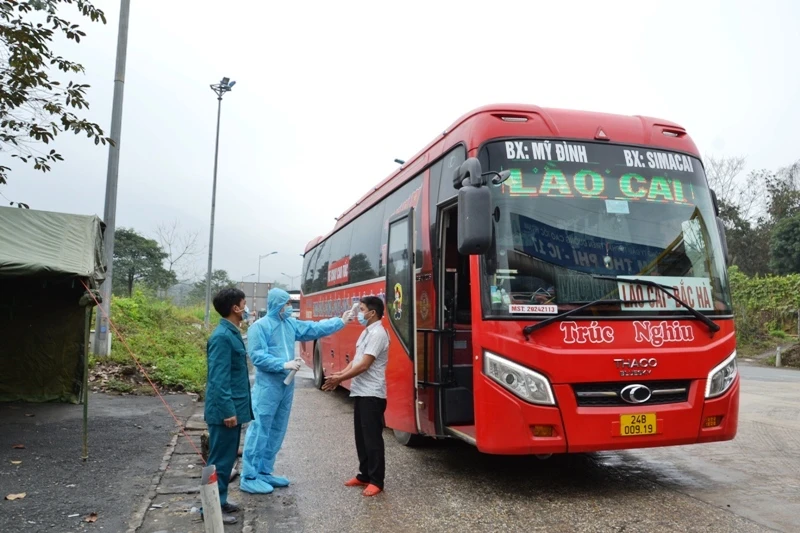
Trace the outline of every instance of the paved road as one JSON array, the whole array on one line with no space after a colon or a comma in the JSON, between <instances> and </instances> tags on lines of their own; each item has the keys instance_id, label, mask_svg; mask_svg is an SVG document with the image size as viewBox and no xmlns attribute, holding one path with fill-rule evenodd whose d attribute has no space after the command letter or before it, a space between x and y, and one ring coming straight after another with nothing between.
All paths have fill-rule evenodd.
<instances>
[{"instance_id":1,"label":"paved road","mask_svg":"<svg viewBox=\"0 0 800 533\"><path fill-rule=\"evenodd\" d=\"M312 388L309 370L298 374L295 404L285 445L278 459L278 473L288 475L295 483L268 496L243 495L245 506L258 510L257 531L440 531L655 532L722 532L800 531L800 469L798 410L800 403L800 373L742 366L743 383L740 434L734 442L643 451L555 457L545 462L533 458L488 456L459 441L447 440L414 450L397 445L388 429L384 434L387 445L387 491L375 499L364 499L356 489L346 489L340 484L355 473L356 464L352 433L352 404L345 391L325 394Z\"/></svg>"},{"instance_id":2,"label":"paved road","mask_svg":"<svg viewBox=\"0 0 800 533\"><path fill-rule=\"evenodd\" d=\"M739 431L735 440L729 442L631 452L626 454L601 456L601 460L623 471L641 470L662 485L718 507L729 509L734 513L779 531L795 533L800 530L800 370L740 365L742 382Z\"/></svg>"},{"instance_id":3,"label":"paved road","mask_svg":"<svg viewBox=\"0 0 800 533\"><path fill-rule=\"evenodd\" d=\"M113 533L126 531L132 512L141 504L162 461L166 447L175 431L175 424L159 398L94 394L90 397L89 422L89 461L80 460L82 447L82 406L56 403L36 404L10 403L0 404L0 532L15 533L98 531ZM187 416L192 406L192 399L185 395L167 395L166 400L179 416ZM2 500L8 493L27 493L23 500L9 501ZM92 512L98 513L97 523L90 524L82 520ZM11 447L22 443L26 448L19 450ZM22 461L16 465L10 461Z\"/></svg>"},{"instance_id":4,"label":"paved road","mask_svg":"<svg viewBox=\"0 0 800 533\"><path fill-rule=\"evenodd\" d=\"M779 368L747 365L742 363L739 368L743 378L747 381L772 382L781 382L800 383L800 371L795 369L785 368Z\"/></svg>"}]
</instances>

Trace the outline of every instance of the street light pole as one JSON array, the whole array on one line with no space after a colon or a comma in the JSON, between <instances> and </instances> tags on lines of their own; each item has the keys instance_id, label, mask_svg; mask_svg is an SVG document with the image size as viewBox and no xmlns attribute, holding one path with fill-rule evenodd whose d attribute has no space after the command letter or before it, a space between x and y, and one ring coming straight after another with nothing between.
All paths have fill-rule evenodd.
<instances>
[{"instance_id":1,"label":"street light pole","mask_svg":"<svg viewBox=\"0 0 800 533\"><path fill-rule=\"evenodd\" d=\"M294 279L295 279L301 276L297 275L295 276L291 276L285 273L282 273L282 275L287 277L290 278L290 289L291 291L294 287Z\"/></svg>"},{"instance_id":2,"label":"street light pole","mask_svg":"<svg viewBox=\"0 0 800 533\"><path fill-rule=\"evenodd\" d=\"M270 256L279 253L276 251L274 251L267 254L261 255L259 257L258 278L258 283L260 283L261 262L263 259Z\"/></svg>"},{"instance_id":3,"label":"street light pole","mask_svg":"<svg viewBox=\"0 0 800 533\"><path fill-rule=\"evenodd\" d=\"M244 280L254 276L257 274L253 273L242 277L241 282L241 289L244 293L245 286L244 285ZM255 287L254 289L254 295L255 293Z\"/></svg>"},{"instance_id":4,"label":"street light pole","mask_svg":"<svg viewBox=\"0 0 800 533\"><path fill-rule=\"evenodd\" d=\"M258 277L258 283L260 283L261 262L263 259L267 257L278 253L276 252L278 251L274 251L267 254L259 256Z\"/></svg>"},{"instance_id":5,"label":"street light pole","mask_svg":"<svg viewBox=\"0 0 800 533\"><path fill-rule=\"evenodd\" d=\"M258 274L257 283L256 287L260 286L261 261L265 258L278 253L276 250L267 254L261 255L259 256L258 269ZM256 302L257 294L257 289L254 289L254 306L257 306ZM266 308L266 303L265 306Z\"/></svg>"},{"instance_id":6,"label":"street light pole","mask_svg":"<svg viewBox=\"0 0 800 533\"><path fill-rule=\"evenodd\" d=\"M116 209L123 103L129 21L130 17L130 0L121 0L113 99L110 137L113 142L109 144L109 149L104 214L105 231L104 236L104 244L107 268L105 280L100 288L101 296L100 308L97 313L97 323L95 331L94 353L100 357L109 356L109 327L110 306L113 284L113 258L116 220Z\"/></svg>"},{"instance_id":7,"label":"street light pole","mask_svg":"<svg viewBox=\"0 0 800 533\"><path fill-rule=\"evenodd\" d=\"M222 98L225 93L230 91L235 83L227 77L223 77L220 83L209 86L217 94L218 104L218 108L216 132L212 195L210 223L208 266L206 286L206 293L205 312L204 323L207 330L209 328L210 320L211 287L213 250L214 228L217 176L220 128L221 108Z\"/></svg>"}]
</instances>

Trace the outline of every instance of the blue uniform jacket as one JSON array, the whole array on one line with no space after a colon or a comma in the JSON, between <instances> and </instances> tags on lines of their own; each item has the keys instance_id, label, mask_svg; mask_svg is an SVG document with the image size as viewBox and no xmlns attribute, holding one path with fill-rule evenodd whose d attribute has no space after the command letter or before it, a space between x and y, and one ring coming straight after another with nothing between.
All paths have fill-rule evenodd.
<instances>
[{"instance_id":1,"label":"blue uniform jacket","mask_svg":"<svg viewBox=\"0 0 800 533\"><path fill-rule=\"evenodd\" d=\"M253 415L247 364L247 351L238 328L227 320L222 319L210 337L207 344L207 359L208 367L204 416L206 424L222 424L225 419L236 415L238 425L253 421Z\"/></svg>"}]
</instances>

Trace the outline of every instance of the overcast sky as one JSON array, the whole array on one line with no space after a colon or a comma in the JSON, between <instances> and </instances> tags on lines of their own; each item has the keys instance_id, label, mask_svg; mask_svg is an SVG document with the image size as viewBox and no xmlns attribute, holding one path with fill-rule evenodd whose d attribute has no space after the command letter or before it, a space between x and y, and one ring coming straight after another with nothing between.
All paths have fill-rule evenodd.
<instances>
[{"instance_id":1,"label":"overcast sky","mask_svg":"<svg viewBox=\"0 0 800 533\"><path fill-rule=\"evenodd\" d=\"M393 158L409 158L466 111L488 103L510 102L665 118L685 126L703 154L746 156L749 169L782 167L800 158L797 129L800 123L799 4L789 1L616 2L522 1L295 2L174 0L132 1L121 150L117 223L153 237L157 224L177 220L185 230L199 232L204 254L196 258L196 273L204 275L207 250L217 102L208 85L227 75L238 83L223 101L214 257L214 267L225 269L236 280L257 271L259 254L280 252L262 262L262 282L300 273L306 242L331 230L338 215L397 167ZM108 150L79 138L61 136L57 145L67 160L45 175L15 165L8 184L0 193L37 209L103 215ZM108 25L79 21L88 35L81 44L60 46L59 53L84 63L92 108L89 116L109 131L119 10L119 0L95 0L108 16Z\"/></svg>"}]
</instances>

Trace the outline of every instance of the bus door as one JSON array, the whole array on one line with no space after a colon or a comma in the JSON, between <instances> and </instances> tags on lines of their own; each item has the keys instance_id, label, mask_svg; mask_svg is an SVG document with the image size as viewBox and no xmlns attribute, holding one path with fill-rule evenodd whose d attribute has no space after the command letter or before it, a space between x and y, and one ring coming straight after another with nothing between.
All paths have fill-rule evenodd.
<instances>
[{"instance_id":1,"label":"bus door","mask_svg":"<svg viewBox=\"0 0 800 533\"><path fill-rule=\"evenodd\" d=\"M390 360L387 370L387 395L392 405L387 406L387 419L390 415L395 420L386 420L390 427L409 433L419 433L424 432L420 424L419 402L417 382L418 372L415 298L416 290L416 276L414 232L414 208L406 213L390 220L388 231L386 276L386 314L389 318L389 322L401 344L401 350L390 349L391 354L404 353L408 359L394 362Z\"/></svg>"},{"instance_id":2,"label":"bus door","mask_svg":"<svg viewBox=\"0 0 800 533\"><path fill-rule=\"evenodd\" d=\"M441 212L440 224L439 285L439 297L437 301L437 321L443 334L439 336L437 361L439 388L439 405L443 432L468 440L474 439L474 409L472 339L471 295L470 286L470 257L459 254L457 248L458 212L454 205Z\"/></svg>"}]
</instances>

